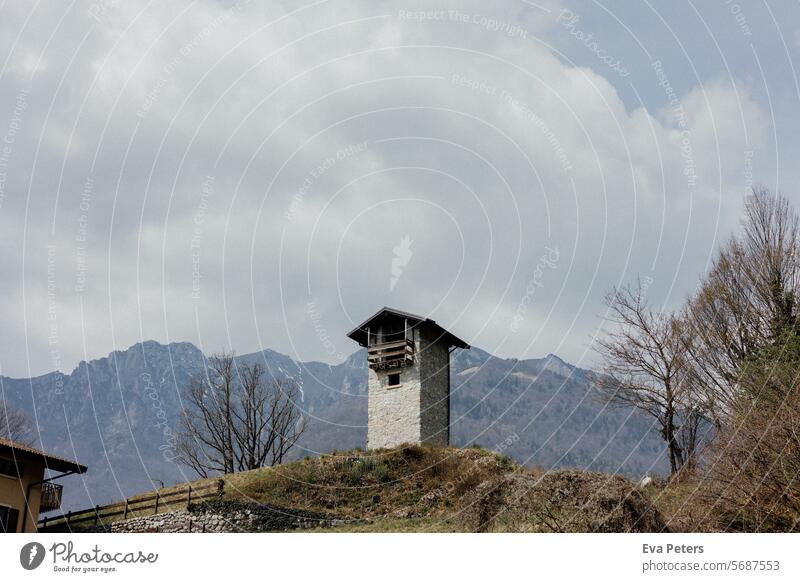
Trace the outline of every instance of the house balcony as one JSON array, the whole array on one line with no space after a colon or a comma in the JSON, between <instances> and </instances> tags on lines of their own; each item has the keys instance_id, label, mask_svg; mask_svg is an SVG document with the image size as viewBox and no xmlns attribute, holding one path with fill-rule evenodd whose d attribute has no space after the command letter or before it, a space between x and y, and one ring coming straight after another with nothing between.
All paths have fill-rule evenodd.
<instances>
[{"instance_id":1,"label":"house balcony","mask_svg":"<svg viewBox=\"0 0 800 582\"><path fill-rule=\"evenodd\" d=\"M44 482L42 485L40 505L40 512L44 512L54 510L60 508L62 497L63 486L49 482Z\"/></svg>"},{"instance_id":2,"label":"house balcony","mask_svg":"<svg viewBox=\"0 0 800 582\"><path fill-rule=\"evenodd\" d=\"M410 338L401 340L376 344L369 346L368 351L368 364L370 369L377 370L383 370L408 366L412 366L414 362L414 343Z\"/></svg>"}]
</instances>

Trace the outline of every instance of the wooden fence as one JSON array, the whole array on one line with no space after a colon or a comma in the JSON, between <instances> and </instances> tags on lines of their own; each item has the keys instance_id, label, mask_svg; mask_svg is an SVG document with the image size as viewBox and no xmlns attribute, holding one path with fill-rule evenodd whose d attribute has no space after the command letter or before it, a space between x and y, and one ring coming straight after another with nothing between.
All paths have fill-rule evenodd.
<instances>
[{"instance_id":1,"label":"wooden fence","mask_svg":"<svg viewBox=\"0 0 800 582\"><path fill-rule=\"evenodd\" d=\"M186 507L190 503L214 497L222 497L224 493L224 482L221 478L217 482L199 486L190 485L185 488L165 493L156 492L152 495L134 498L108 505L100 506L76 512L69 512L56 516L43 516L38 523L38 528L40 532L69 529L75 526L82 528L101 525L129 517L156 514L160 511L173 510Z\"/></svg>"}]
</instances>

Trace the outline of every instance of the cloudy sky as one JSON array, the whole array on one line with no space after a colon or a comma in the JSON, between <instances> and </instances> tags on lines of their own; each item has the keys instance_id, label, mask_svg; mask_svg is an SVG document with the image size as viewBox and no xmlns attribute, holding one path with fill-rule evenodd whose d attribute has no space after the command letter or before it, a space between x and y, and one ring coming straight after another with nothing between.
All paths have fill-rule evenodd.
<instances>
[{"instance_id":1,"label":"cloudy sky","mask_svg":"<svg viewBox=\"0 0 800 582\"><path fill-rule=\"evenodd\" d=\"M720 242L736 231L746 189L759 183L800 202L798 174L800 7L783 2L510 0L499 2L311 1L71 2L51 1L0 4L0 263L1 373L20 377L64 369L146 339L193 342L208 352L225 348L244 353L269 347L303 360L339 361L355 349L344 333L383 304L430 316L473 344L505 357L539 357L550 352L587 367L593 363L592 338L602 326L602 296L610 288L644 276L653 305L672 310L692 291Z\"/></svg>"}]
</instances>

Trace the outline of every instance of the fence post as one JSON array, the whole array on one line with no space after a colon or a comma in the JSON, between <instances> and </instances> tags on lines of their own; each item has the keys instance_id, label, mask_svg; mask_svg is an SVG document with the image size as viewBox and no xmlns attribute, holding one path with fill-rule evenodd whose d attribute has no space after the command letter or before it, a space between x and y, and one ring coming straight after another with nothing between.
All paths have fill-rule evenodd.
<instances>
[{"instance_id":1,"label":"fence post","mask_svg":"<svg viewBox=\"0 0 800 582\"><path fill-rule=\"evenodd\" d=\"M190 484L188 488L187 502L187 506L191 504L191 493L192 489Z\"/></svg>"},{"instance_id":2,"label":"fence post","mask_svg":"<svg viewBox=\"0 0 800 582\"><path fill-rule=\"evenodd\" d=\"M72 510L68 511L66 518L66 522L69 526L70 523L71 515L72 512L70 511Z\"/></svg>"},{"instance_id":3,"label":"fence post","mask_svg":"<svg viewBox=\"0 0 800 582\"><path fill-rule=\"evenodd\" d=\"M95 526L98 525L99 519L99 511L100 507L101 506L97 505L95 507L95 519L94 524Z\"/></svg>"},{"instance_id":4,"label":"fence post","mask_svg":"<svg viewBox=\"0 0 800 582\"><path fill-rule=\"evenodd\" d=\"M127 519L128 509L128 499L125 499L124 510L123 520L125 520Z\"/></svg>"},{"instance_id":5,"label":"fence post","mask_svg":"<svg viewBox=\"0 0 800 582\"><path fill-rule=\"evenodd\" d=\"M156 495L155 502L154 515L158 513L159 503L159 494L157 490Z\"/></svg>"},{"instance_id":6,"label":"fence post","mask_svg":"<svg viewBox=\"0 0 800 582\"><path fill-rule=\"evenodd\" d=\"M223 497L224 493L224 487L225 483L223 479L219 479L217 485L218 490L217 493L220 498Z\"/></svg>"}]
</instances>

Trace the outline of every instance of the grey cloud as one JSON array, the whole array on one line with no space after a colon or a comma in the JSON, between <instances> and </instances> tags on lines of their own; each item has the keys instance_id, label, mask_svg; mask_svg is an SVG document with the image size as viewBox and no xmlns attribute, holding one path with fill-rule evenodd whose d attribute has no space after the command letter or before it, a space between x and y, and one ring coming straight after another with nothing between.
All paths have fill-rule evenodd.
<instances>
[{"instance_id":1,"label":"grey cloud","mask_svg":"<svg viewBox=\"0 0 800 582\"><path fill-rule=\"evenodd\" d=\"M447 16L418 22L398 12L423 10L426 3L329 3L306 9L290 3L241 3L235 13L218 3L140 8L112 2L96 21L76 8L56 31L58 10L34 14L16 46L3 45L9 59L0 90L4 114L22 86L32 87L22 135L15 145L0 225L10 242L0 253L6 297L2 315L16 341L4 343L0 356L4 374L31 375L53 368L47 288L48 244L56 247L58 360L63 368L146 338L194 341L209 350L230 346L243 353L267 346L303 359L337 360L354 349L342 334L383 303L429 314L474 343L507 357L553 353L580 362L599 323L600 299L607 288L641 273L654 278L653 299L671 307L690 291L716 245L735 225L744 184L745 151L753 150L755 159L773 159L768 108L745 83L732 84L721 72L695 83L677 45L660 54L686 115L692 152L682 151L683 133L652 70L624 81L591 54L555 52L564 41L557 3L502 3L499 8L465 1L442 4ZM0 22L4 38L27 16L24 5ZM410 242L393 288L390 283L396 249L407 236ZM56 30L38 72L26 78L45 37ZM629 102L627 82L648 96L642 104ZM555 248L559 261L542 267L542 259ZM696 168L696 181L687 182L687 163ZM86 242L75 239L85 225Z\"/></svg>"}]
</instances>

